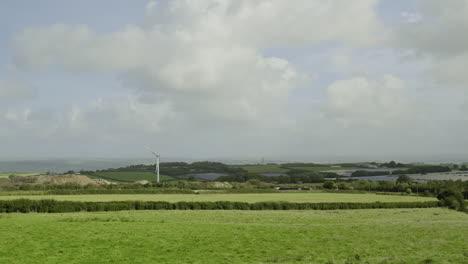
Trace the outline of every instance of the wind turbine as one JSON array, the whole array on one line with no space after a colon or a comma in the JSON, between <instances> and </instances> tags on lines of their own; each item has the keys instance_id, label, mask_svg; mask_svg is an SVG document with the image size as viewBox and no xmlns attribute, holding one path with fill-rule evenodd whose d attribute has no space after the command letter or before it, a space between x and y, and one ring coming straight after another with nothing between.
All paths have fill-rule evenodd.
<instances>
[{"instance_id":1,"label":"wind turbine","mask_svg":"<svg viewBox=\"0 0 468 264\"><path fill-rule=\"evenodd\" d=\"M161 182L160 181L159 167L160 155L151 150L149 147L145 146L145 148L147 148L151 153L155 155L156 159L155 172L157 175L157 183Z\"/></svg>"}]
</instances>

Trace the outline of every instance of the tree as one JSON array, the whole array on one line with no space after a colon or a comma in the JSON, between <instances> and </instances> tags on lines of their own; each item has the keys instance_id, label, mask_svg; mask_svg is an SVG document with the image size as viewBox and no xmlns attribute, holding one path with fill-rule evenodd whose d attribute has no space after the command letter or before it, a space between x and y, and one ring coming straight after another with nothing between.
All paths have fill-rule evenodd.
<instances>
[{"instance_id":1,"label":"tree","mask_svg":"<svg viewBox=\"0 0 468 264\"><path fill-rule=\"evenodd\" d=\"M336 189L336 183L333 181L327 181L323 183L323 188L328 189Z\"/></svg>"},{"instance_id":2,"label":"tree","mask_svg":"<svg viewBox=\"0 0 468 264\"><path fill-rule=\"evenodd\" d=\"M449 208L461 211L466 211L466 203L464 199L463 194L459 191L452 188L448 189L445 189L438 193L437 195L437 199L441 200L446 206L449 206Z\"/></svg>"},{"instance_id":3,"label":"tree","mask_svg":"<svg viewBox=\"0 0 468 264\"><path fill-rule=\"evenodd\" d=\"M412 181L410 177L407 175L400 175L397 180L397 182L402 183L407 183Z\"/></svg>"}]
</instances>

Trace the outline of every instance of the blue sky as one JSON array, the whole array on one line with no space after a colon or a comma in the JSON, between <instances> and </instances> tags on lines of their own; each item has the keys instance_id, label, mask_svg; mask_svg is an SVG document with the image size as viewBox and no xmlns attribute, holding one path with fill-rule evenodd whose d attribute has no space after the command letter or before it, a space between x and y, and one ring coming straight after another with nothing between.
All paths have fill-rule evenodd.
<instances>
[{"instance_id":1,"label":"blue sky","mask_svg":"<svg viewBox=\"0 0 468 264\"><path fill-rule=\"evenodd\" d=\"M324 156L342 156L377 159L424 156L429 152L464 159L468 142L458 136L466 130L466 79L461 68L468 51L451 45L446 38L450 33L462 43L468 40L459 36L456 28L468 28L467 0L438 1L364 0L349 2L298 1L288 5L285 1L186 1L1 1L0 7L0 109L1 139L5 147L0 150L0 157L131 157L143 155L139 145L151 145L170 156L194 158L265 157L309 160Z\"/></svg>"}]
</instances>

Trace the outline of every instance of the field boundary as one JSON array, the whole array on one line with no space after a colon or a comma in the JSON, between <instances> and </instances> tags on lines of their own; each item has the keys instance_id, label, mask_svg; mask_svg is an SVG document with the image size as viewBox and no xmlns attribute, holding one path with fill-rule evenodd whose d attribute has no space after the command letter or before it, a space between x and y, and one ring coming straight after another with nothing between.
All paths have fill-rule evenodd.
<instances>
[{"instance_id":1,"label":"field boundary","mask_svg":"<svg viewBox=\"0 0 468 264\"><path fill-rule=\"evenodd\" d=\"M260 202L254 203L226 201L207 202L209 201L191 202L182 201L173 203L162 201L123 201L101 202L90 202L68 201L16 199L18 200L0 200L0 213L28 213L32 212L43 213L58 213L88 211L86 212L109 211L138 210L338 210L361 209L383 209L406 208L426 208L443 207L442 203L438 201L418 202L385 202L363 203L304 203L282 202Z\"/></svg>"}]
</instances>

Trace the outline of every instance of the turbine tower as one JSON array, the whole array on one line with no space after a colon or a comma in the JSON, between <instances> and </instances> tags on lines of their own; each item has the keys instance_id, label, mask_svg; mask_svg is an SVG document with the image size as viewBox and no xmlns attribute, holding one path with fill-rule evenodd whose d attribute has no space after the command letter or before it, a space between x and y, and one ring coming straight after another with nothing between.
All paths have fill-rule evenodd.
<instances>
[{"instance_id":1,"label":"turbine tower","mask_svg":"<svg viewBox=\"0 0 468 264\"><path fill-rule=\"evenodd\" d=\"M154 156L155 154L156 160L155 168L155 172L157 175L157 183L161 182L160 181L159 167L160 155L151 150L149 147L145 146L145 148L147 148Z\"/></svg>"}]
</instances>

